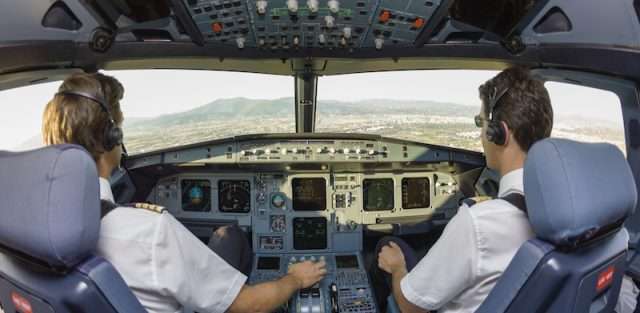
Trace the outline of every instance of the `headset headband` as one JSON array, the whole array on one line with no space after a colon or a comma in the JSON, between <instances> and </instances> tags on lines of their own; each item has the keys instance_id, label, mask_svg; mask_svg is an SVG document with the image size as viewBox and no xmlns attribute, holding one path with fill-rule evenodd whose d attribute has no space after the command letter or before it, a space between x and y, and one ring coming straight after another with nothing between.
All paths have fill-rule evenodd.
<instances>
[{"instance_id":1,"label":"headset headband","mask_svg":"<svg viewBox=\"0 0 640 313\"><path fill-rule=\"evenodd\" d=\"M493 122L493 117L495 110L501 99L510 89L510 87L505 88L505 89L498 94L497 89L498 88L494 87L492 95L489 98L489 109L490 107L489 114L489 120Z\"/></svg>"},{"instance_id":2,"label":"headset headband","mask_svg":"<svg viewBox=\"0 0 640 313\"><path fill-rule=\"evenodd\" d=\"M61 95L67 95L76 96L88 99L93 101L100 105L101 109L106 113L108 114L110 119L113 121L113 118L112 118L105 101L102 97L98 97L92 94L84 92L78 91L61 91L56 94L56 96Z\"/></svg>"}]
</instances>

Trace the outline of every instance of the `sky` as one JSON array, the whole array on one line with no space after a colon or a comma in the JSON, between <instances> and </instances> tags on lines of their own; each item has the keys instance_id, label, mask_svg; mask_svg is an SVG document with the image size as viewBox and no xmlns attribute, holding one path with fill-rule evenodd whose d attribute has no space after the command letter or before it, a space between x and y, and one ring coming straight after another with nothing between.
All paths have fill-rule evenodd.
<instances>
[{"instance_id":1,"label":"sky","mask_svg":"<svg viewBox=\"0 0 640 313\"><path fill-rule=\"evenodd\" d=\"M125 87L125 96L121 104L125 118L140 117L150 117L189 110L219 99L238 97L257 99L272 99L294 96L294 82L292 77L242 73L186 70L139 70L135 71L107 71L106 74L115 76ZM479 106L478 86L498 73L494 71L440 70L436 71L412 71L358 74L321 77L318 84L318 101L329 100L356 101L370 99L429 100ZM61 83L54 82L0 91L0 150L14 149L40 132L42 111ZM568 114L620 122L622 117L618 98L611 92L560 83L547 83L555 113Z\"/></svg>"}]
</instances>

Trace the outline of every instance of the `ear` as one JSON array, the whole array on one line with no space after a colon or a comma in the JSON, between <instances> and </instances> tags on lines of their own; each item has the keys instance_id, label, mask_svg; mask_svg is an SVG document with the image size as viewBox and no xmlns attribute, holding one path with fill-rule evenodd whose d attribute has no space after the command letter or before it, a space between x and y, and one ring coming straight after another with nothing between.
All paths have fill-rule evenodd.
<instances>
[{"instance_id":1,"label":"ear","mask_svg":"<svg viewBox=\"0 0 640 313\"><path fill-rule=\"evenodd\" d=\"M504 146L506 146L510 144L512 134L513 134L511 130L506 123L507 122L501 121L500 123L505 135L505 139L503 147Z\"/></svg>"}]
</instances>

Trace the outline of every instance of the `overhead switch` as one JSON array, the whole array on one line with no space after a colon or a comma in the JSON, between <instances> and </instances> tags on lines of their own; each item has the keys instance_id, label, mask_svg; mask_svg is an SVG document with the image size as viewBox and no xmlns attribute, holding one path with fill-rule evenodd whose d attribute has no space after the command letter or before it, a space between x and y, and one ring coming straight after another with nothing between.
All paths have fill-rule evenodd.
<instances>
[{"instance_id":1,"label":"overhead switch","mask_svg":"<svg viewBox=\"0 0 640 313\"><path fill-rule=\"evenodd\" d=\"M211 25L211 27L213 32L217 34L221 33L223 29L222 23L216 22Z\"/></svg>"},{"instance_id":2,"label":"overhead switch","mask_svg":"<svg viewBox=\"0 0 640 313\"><path fill-rule=\"evenodd\" d=\"M379 16L379 20L381 23L385 23L389 21L391 18L391 13L388 11L387 10L383 10Z\"/></svg>"}]
</instances>

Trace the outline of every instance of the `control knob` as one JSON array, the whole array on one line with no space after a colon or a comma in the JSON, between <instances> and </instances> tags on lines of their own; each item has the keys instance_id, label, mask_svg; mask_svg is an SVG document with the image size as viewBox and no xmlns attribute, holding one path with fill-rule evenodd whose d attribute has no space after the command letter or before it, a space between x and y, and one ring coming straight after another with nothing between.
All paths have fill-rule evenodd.
<instances>
[{"instance_id":1,"label":"control knob","mask_svg":"<svg viewBox=\"0 0 640 313\"><path fill-rule=\"evenodd\" d=\"M256 6L258 14L263 15L267 12L266 11L267 5L268 5L266 0L260 0L256 1Z\"/></svg>"},{"instance_id":2,"label":"control knob","mask_svg":"<svg viewBox=\"0 0 640 313\"><path fill-rule=\"evenodd\" d=\"M328 2L328 6L331 13L338 13L340 8L340 4L339 1L335 0L329 0Z\"/></svg>"},{"instance_id":3,"label":"control knob","mask_svg":"<svg viewBox=\"0 0 640 313\"><path fill-rule=\"evenodd\" d=\"M307 5L311 13L315 13L318 12L319 8L319 1L317 0L308 0L307 3Z\"/></svg>"},{"instance_id":4,"label":"control knob","mask_svg":"<svg viewBox=\"0 0 640 313\"><path fill-rule=\"evenodd\" d=\"M290 12L292 13L296 13L298 10L298 1L296 0L287 0L287 6Z\"/></svg>"}]
</instances>

